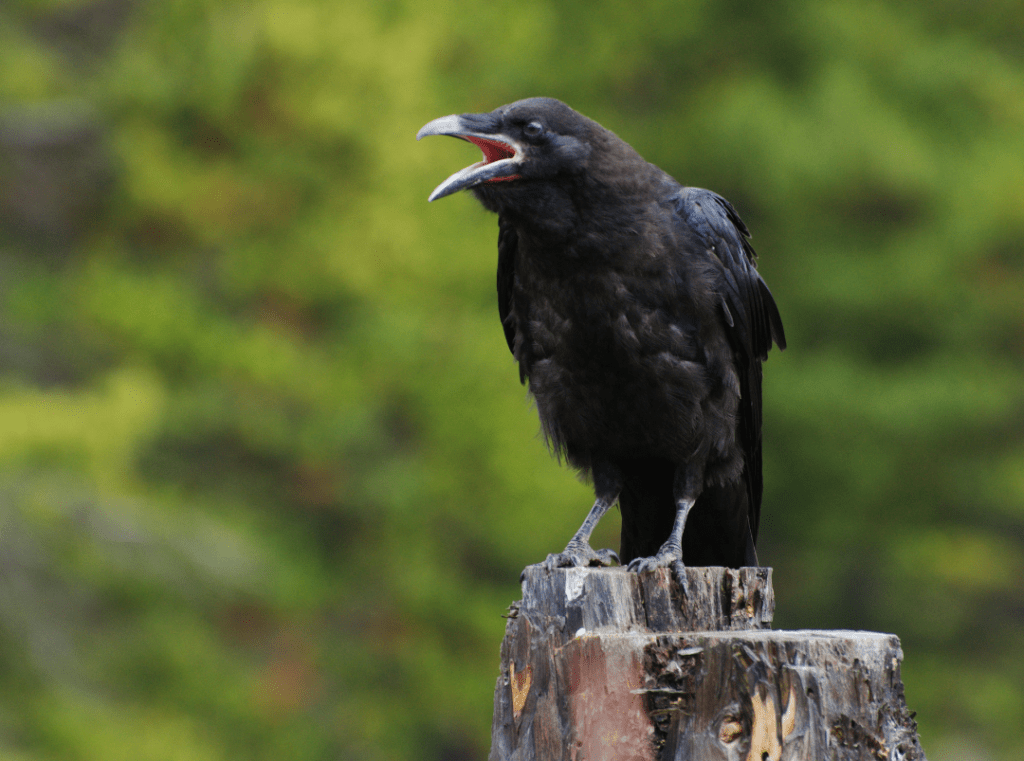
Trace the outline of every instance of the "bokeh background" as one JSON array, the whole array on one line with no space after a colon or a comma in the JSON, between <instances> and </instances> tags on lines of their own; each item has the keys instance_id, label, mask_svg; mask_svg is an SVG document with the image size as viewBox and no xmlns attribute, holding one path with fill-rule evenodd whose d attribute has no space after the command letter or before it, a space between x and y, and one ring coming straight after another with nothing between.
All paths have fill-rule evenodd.
<instances>
[{"instance_id":1,"label":"bokeh background","mask_svg":"<svg viewBox=\"0 0 1024 761\"><path fill-rule=\"evenodd\" d=\"M1024 7L1014 0L842 1L400 0L7 0L0 7L0 751L2 761L468 760L485 758L505 607L518 597L519 569L562 547L590 505L590 490L548 457L501 332L494 301L497 223L466 193L428 206L425 196L445 176L478 158L474 148L450 139L413 140L419 126L441 114L486 110L529 95L555 95L614 130L683 183L713 188L733 201L748 224L785 322L790 348L766 364L765 498L759 555L775 569L779 628L852 628L895 632L903 639L906 694L932 761L1024 759ZM596 541L615 546L617 526L610 515Z\"/></svg>"}]
</instances>

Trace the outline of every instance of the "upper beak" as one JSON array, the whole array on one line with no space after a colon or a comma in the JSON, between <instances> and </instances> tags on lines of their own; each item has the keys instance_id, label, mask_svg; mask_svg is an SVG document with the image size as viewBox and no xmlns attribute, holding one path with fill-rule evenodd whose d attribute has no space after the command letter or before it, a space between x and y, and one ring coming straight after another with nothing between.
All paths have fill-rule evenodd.
<instances>
[{"instance_id":1,"label":"upper beak","mask_svg":"<svg viewBox=\"0 0 1024 761\"><path fill-rule=\"evenodd\" d=\"M518 171L524 157L521 145L503 133L486 131L486 124L494 118L489 114L470 114L466 115L450 115L433 120L420 129L416 136L417 140L429 135L449 135L469 141L480 147L484 155L483 160L456 172L435 188L428 198L429 202L464 189L474 187L482 183L518 179Z\"/></svg>"}]
</instances>

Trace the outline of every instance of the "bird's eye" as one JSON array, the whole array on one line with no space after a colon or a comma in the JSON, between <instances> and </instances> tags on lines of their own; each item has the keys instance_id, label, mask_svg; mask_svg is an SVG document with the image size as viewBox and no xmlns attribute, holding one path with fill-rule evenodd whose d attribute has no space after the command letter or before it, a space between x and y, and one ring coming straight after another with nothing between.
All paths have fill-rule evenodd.
<instances>
[{"instance_id":1,"label":"bird's eye","mask_svg":"<svg viewBox=\"0 0 1024 761\"><path fill-rule=\"evenodd\" d=\"M528 122L523 129L524 134L528 137L538 137L544 130L543 125L537 121Z\"/></svg>"}]
</instances>

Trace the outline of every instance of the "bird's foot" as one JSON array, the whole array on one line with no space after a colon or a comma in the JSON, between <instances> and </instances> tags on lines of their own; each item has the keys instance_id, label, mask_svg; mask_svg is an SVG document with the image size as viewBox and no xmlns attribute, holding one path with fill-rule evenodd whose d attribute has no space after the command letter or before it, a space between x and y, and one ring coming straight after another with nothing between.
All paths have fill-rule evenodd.
<instances>
[{"instance_id":1,"label":"bird's foot","mask_svg":"<svg viewBox=\"0 0 1024 761\"><path fill-rule=\"evenodd\" d=\"M677 563L682 565L682 552L680 548L666 544L662 546L656 555L647 557L641 557L633 559L628 565L628 570L637 573L641 573L665 567L672 567Z\"/></svg>"},{"instance_id":2,"label":"bird's foot","mask_svg":"<svg viewBox=\"0 0 1024 761\"><path fill-rule=\"evenodd\" d=\"M683 596L687 594L687 582L686 567L682 559L682 549L666 544L654 556L637 558L633 559L627 566L628 570L639 574L661 568L671 568L682 589Z\"/></svg>"},{"instance_id":3,"label":"bird's foot","mask_svg":"<svg viewBox=\"0 0 1024 761\"><path fill-rule=\"evenodd\" d=\"M619 563L618 555L611 549L594 550L588 543L571 541L564 551L556 554L549 554L545 560L540 564L549 572L557 568L566 567L609 566Z\"/></svg>"}]
</instances>

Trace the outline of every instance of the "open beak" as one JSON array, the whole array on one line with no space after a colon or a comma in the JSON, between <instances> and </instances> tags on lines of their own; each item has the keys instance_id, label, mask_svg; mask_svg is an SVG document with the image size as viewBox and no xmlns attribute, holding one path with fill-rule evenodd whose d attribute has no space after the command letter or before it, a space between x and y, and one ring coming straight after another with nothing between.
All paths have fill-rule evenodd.
<instances>
[{"instance_id":1,"label":"open beak","mask_svg":"<svg viewBox=\"0 0 1024 761\"><path fill-rule=\"evenodd\" d=\"M496 131L488 131L488 127L496 119L490 114L448 115L434 120L420 129L416 136L417 140L430 135L448 135L472 142L483 151L483 160L456 172L435 188L427 199L431 201L486 182L495 182L519 179L519 168L524 158L521 146L508 136Z\"/></svg>"}]
</instances>

